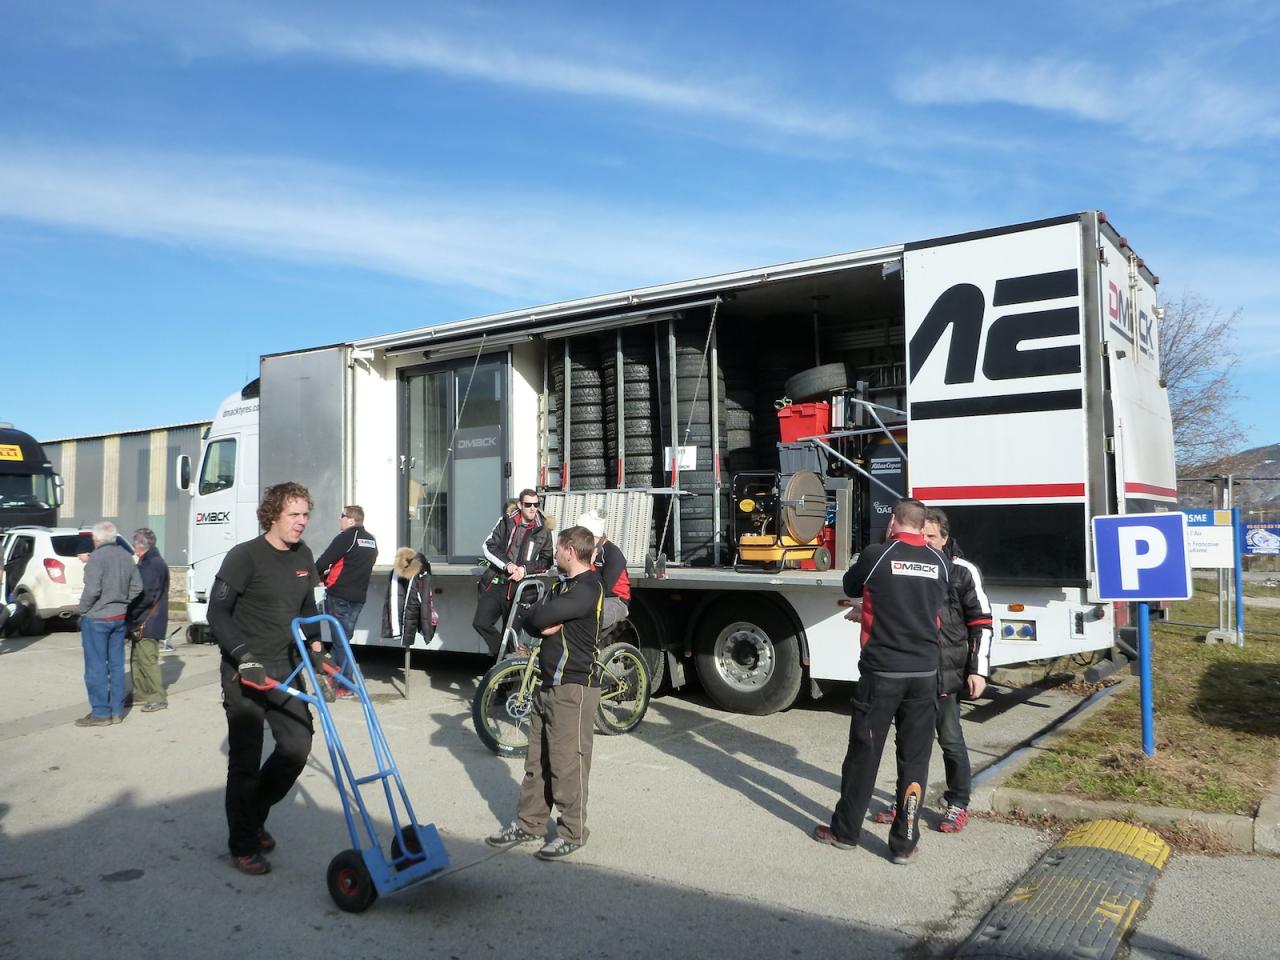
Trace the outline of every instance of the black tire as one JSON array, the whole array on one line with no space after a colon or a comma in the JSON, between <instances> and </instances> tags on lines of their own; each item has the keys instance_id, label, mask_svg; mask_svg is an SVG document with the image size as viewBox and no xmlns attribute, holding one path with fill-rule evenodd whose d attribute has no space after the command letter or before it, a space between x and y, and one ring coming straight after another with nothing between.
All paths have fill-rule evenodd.
<instances>
[{"instance_id":1,"label":"black tire","mask_svg":"<svg viewBox=\"0 0 1280 960\"><path fill-rule=\"evenodd\" d=\"M622 394L624 400L649 400L653 391L649 381L645 380L624 382ZM607 383L603 392L605 403L611 405L615 403L617 395L616 386L611 383Z\"/></svg>"},{"instance_id":2,"label":"black tire","mask_svg":"<svg viewBox=\"0 0 1280 960\"><path fill-rule=\"evenodd\" d=\"M815 367L797 374L787 379L784 387L786 395L797 402L820 398L824 395L848 387L848 375L844 363L830 363Z\"/></svg>"},{"instance_id":3,"label":"black tire","mask_svg":"<svg viewBox=\"0 0 1280 960\"><path fill-rule=\"evenodd\" d=\"M662 623L641 598L633 597L626 623L627 631L624 635L620 630L616 635L626 639L639 649L649 671L651 698L661 692L666 681L666 654L664 646L666 636Z\"/></svg>"},{"instance_id":4,"label":"black tire","mask_svg":"<svg viewBox=\"0 0 1280 960\"><path fill-rule=\"evenodd\" d=\"M626 454L624 471L629 475L643 473L652 473L661 459L650 454Z\"/></svg>"},{"instance_id":5,"label":"black tire","mask_svg":"<svg viewBox=\"0 0 1280 960\"><path fill-rule=\"evenodd\" d=\"M642 455L653 456L657 444L650 434L638 435L632 435L628 429L624 444L624 451L627 456L636 455ZM608 438L607 449L607 456L611 458L616 457L617 449L617 436L611 433Z\"/></svg>"},{"instance_id":6,"label":"black tire","mask_svg":"<svg viewBox=\"0 0 1280 960\"><path fill-rule=\"evenodd\" d=\"M647 450L652 450L655 444L652 438L659 431L655 431L653 421L648 419L642 419L634 420L628 419L624 424L627 446L630 450L633 440L643 443ZM612 447L616 439L618 431L615 423L611 420L606 423L605 430L605 435Z\"/></svg>"},{"instance_id":7,"label":"black tire","mask_svg":"<svg viewBox=\"0 0 1280 960\"><path fill-rule=\"evenodd\" d=\"M626 733L638 726L646 713L652 692L648 669L640 651L630 643L617 640L601 650L597 657L601 696L595 719L595 728L599 733L610 736Z\"/></svg>"},{"instance_id":8,"label":"black tire","mask_svg":"<svg viewBox=\"0 0 1280 960\"><path fill-rule=\"evenodd\" d=\"M575 381L570 392L570 401L571 405L588 404L601 404L603 395L603 390L599 383L591 384L579 384Z\"/></svg>"},{"instance_id":9,"label":"black tire","mask_svg":"<svg viewBox=\"0 0 1280 960\"><path fill-rule=\"evenodd\" d=\"M576 474L571 474L571 488L572 492L602 490L608 489L610 485L604 475L598 474L581 476Z\"/></svg>"},{"instance_id":10,"label":"black tire","mask_svg":"<svg viewBox=\"0 0 1280 960\"><path fill-rule=\"evenodd\" d=\"M589 439L581 438L575 434L571 444L571 453L574 458L593 459L603 458L605 454L605 441L601 439Z\"/></svg>"},{"instance_id":11,"label":"black tire","mask_svg":"<svg viewBox=\"0 0 1280 960\"><path fill-rule=\"evenodd\" d=\"M529 719L537 684L536 677L527 698L519 696L528 657L503 659L487 671L479 683L472 705L472 719L477 734L486 747L498 755L508 757L522 757L527 754Z\"/></svg>"},{"instance_id":12,"label":"black tire","mask_svg":"<svg viewBox=\"0 0 1280 960\"><path fill-rule=\"evenodd\" d=\"M706 613L697 627L695 663L704 689L717 706L729 711L752 715L765 715L789 708L799 695L803 673L798 636L789 619L775 604L760 596L747 594L719 600Z\"/></svg>"},{"instance_id":13,"label":"black tire","mask_svg":"<svg viewBox=\"0 0 1280 960\"><path fill-rule=\"evenodd\" d=\"M624 402L624 418L628 421L652 421L655 417L655 407L648 399L631 399ZM606 422L612 423L616 421L617 413L616 405L612 396L608 396L602 407L606 414Z\"/></svg>"},{"instance_id":14,"label":"black tire","mask_svg":"<svg viewBox=\"0 0 1280 960\"><path fill-rule=\"evenodd\" d=\"M391 849L391 858L394 862L403 856L407 856L403 862L395 864L394 870L400 872L417 863L423 859L423 852L419 836L413 826L409 825L400 829L392 840Z\"/></svg>"},{"instance_id":15,"label":"black tire","mask_svg":"<svg viewBox=\"0 0 1280 960\"><path fill-rule=\"evenodd\" d=\"M586 440L602 440L605 435L605 424L598 420L585 420L579 421L575 420L572 426L572 438L576 447L579 441Z\"/></svg>"},{"instance_id":16,"label":"black tire","mask_svg":"<svg viewBox=\"0 0 1280 960\"><path fill-rule=\"evenodd\" d=\"M47 633L46 622L38 613L38 607L34 599L30 594L24 591L15 593L15 602L21 607L15 626L19 636L38 636Z\"/></svg>"},{"instance_id":17,"label":"black tire","mask_svg":"<svg viewBox=\"0 0 1280 960\"><path fill-rule=\"evenodd\" d=\"M352 913L364 912L377 898L377 890L361 855L357 850L349 849L339 853L330 862L327 873L328 888L332 899L341 910Z\"/></svg>"}]
</instances>

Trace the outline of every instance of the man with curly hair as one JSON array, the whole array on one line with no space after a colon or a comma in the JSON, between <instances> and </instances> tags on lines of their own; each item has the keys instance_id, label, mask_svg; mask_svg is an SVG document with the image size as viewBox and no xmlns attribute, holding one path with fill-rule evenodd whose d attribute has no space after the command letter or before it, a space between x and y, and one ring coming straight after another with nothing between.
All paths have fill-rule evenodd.
<instances>
[{"instance_id":1,"label":"man with curly hair","mask_svg":"<svg viewBox=\"0 0 1280 960\"><path fill-rule=\"evenodd\" d=\"M277 845L264 826L271 807L287 795L308 760L313 734L312 719L306 704L269 687L267 679L284 680L299 662L290 627L293 617L317 615L313 589L319 583L314 556L302 539L313 504L307 488L290 481L267 488L257 512L263 535L232 547L223 562L212 587L208 618L222 652L221 679L228 730L228 773L225 802L229 831L229 847L234 867L249 875L266 874L271 866L264 856ZM265 723L270 725L275 745L272 755L262 764ZM307 634L316 642L320 633L312 629Z\"/></svg>"}]
</instances>

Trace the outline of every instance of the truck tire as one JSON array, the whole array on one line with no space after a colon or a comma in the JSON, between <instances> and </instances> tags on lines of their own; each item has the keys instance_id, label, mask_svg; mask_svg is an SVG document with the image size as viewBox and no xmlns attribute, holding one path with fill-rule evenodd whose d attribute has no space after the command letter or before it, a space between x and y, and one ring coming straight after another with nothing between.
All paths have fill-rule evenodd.
<instances>
[{"instance_id":1,"label":"truck tire","mask_svg":"<svg viewBox=\"0 0 1280 960\"><path fill-rule=\"evenodd\" d=\"M844 363L830 363L815 367L795 375L787 379L785 385L786 396L797 402L822 398L826 394L848 387L848 375Z\"/></svg>"},{"instance_id":2,"label":"truck tire","mask_svg":"<svg viewBox=\"0 0 1280 960\"><path fill-rule=\"evenodd\" d=\"M652 394L652 390L647 380L634 382L629 381L623 384L623 397L624 401L642 400L648 402ZM616 404L616 387L612 384L606 384L603 395L605 404L610 406ZM627 408L630 413L630 405L628 404Z\"/></svg>"},{"instance_id":3,"label":"truck tire","mask_svg":"<svg viewBox=\"0 0 1280 960\"><path fill-rule=\"evenodd\" d=\"M712 605L700 621L696 641L696 668L704 689L712 700L724 710L751 715L765 715L789 708L795 701L801 688L802 670L799 639L789 620L777 606L760 597L747 594L723 598Z\"/></svg>"}]
</instances>

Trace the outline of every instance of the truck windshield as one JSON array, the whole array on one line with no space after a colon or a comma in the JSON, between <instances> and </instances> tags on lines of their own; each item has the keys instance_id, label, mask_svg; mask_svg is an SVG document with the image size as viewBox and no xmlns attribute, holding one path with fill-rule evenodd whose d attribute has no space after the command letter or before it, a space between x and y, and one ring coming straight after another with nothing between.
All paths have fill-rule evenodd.
<instances>
[{"instance_id":1,"label":"truck windshield","mask_svg":"<svg viewBox=\"0 0 1280 960\"><path fill-rule=\"evenodd\" d=\"M207 446L200 476L198 491L201 496L230 488L234 484L236 452L236 442L234 438L225 438L214 441Z\"/></svg>"},{"instance_id":2,"label":"truck windshield","mask_svg":"<svg viewBox=\"0 0 1280 960\"><path fill-rule=\"evenodd\" d=\"M49 509L54 505L54 488L52 474L17 475L13 474L0 474L0 508L15 507Z\"/></svg>"}]
</instances>

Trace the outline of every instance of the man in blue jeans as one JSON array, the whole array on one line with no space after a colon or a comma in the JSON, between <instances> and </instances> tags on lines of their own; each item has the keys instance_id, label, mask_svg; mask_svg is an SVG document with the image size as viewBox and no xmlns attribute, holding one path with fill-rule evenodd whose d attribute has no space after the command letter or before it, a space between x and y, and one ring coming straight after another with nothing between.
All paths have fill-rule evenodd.
<instances>
[{"instance_id":1,"label":"man in blue jeans","mask_svg":"<svg viewBox=\"0 0 1280 960\"><path fill-rule=\"evenodd\" d=\"M129 605L142 591L142 581L135 564L133 554L117 544L117 528L107 520L93 526L92 534L94 549L86 562L84 573L84 587L79 604L80 623L85 669L84 677L91 709L90 713L74 722L81 727L107 726L124 720L125 674L124 654L126 617Z\"/></svg>"},{"instance_id":2,"label":"man in blue jeans","mask_svg":"<svg viewBox=\"0 0 1280 960\"><path fill-rule=\"evenodd\" d=\"M355 627L366 600L371 575L377 555L376 539L363 527L364 511L359 505L349 505L343 508L340 518L341 531L331 542L316 562L317 571L325 587L322 612L333 616L339 621L348 640L352 638ZM335 695L346 698L351 695L346 688L336 685Z\"/></svg>"}]
</instances>

